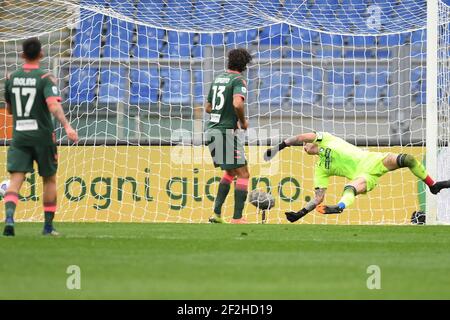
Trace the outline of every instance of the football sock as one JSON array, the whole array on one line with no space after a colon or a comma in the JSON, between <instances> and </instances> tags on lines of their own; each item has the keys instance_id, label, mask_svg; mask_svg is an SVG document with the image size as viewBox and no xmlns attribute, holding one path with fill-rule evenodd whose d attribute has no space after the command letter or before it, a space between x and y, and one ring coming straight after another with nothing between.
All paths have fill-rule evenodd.
<instances>
[{"instance_id":1,"label":"football sock","mask_svg":"<svg viewBox=\"0 0 450 320\"><path fill-rule=\"evenodd\" d=\"M242 212L245 205L245 202L247 198L248 190L247 192L249 180L247 179L239 178L236 183L235 192L235 202L233 219L238 219L242 218Z\"/></svg>"},{"instance_id":2,"label":"football sock","mask_svg":"<svg viewBox=\"0 0 450 320\"><path fill-rule=\"evenodd\" d=\"M7 192L4 197L5 205L5 221L6 225L13 225L14 223L14 215L19 198L17 193Z\"/></svg>"},{"instance_id":3,"label":"football sock","mask_svg":"<svg viewBox=\"0 0 450 320\"><path fill-rule=\"evenodd\" d=\"M434 184L434 180L429 176L428 175L424 166L411 155L405 154L400 154L397 158L397 163L400 168L404 167L408 167L413 174L418 178L424 182L429 186L431 186Z\"/></svg>"},{"instance_id":4,"label":"football sock","mask_svg":"<svg viewBox=\"0 0 450 320\"><path fill-rule=\"evenodd\" d=\"M53 220L55 215L56 209L56 203L44 203L44 228L49 228L47 229L53 228Z\"/></svg>"},{"instance_id":5,"label":"football sock","mask_svg":"<svg viewBox=\"0 0 450 320\"><path fill-rule=\"evenodd\" d=\"M214 205L214 213L220 216L221 214L222 207L228 194L230 189L230 185L234 178L234 177L226 173L225 173L221 180L219 184L218 190Z\"/></svg>"},{"instance_id":6,"label":"football sock","mask_svg":"<svg viewBox=\"0 0 450 320\"><path fill-rule=\"evenodd\" d=\"M354 202L356 195L356 189L352 186L346 186L345 185L343 194L338 204L339 208L344 209L350 206Z\"/></svg>"}]
</instances>

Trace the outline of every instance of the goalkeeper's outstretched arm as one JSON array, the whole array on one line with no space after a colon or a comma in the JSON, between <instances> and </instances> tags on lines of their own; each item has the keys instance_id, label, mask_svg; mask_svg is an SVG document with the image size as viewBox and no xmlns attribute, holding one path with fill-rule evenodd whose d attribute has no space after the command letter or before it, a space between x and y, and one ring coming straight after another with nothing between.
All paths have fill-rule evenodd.
<instances>
[{"instance_id":1,"label":"goalkeeper's outstretched arm","mask_svg":"<svg viewBox=\"0 0 450 320\"><path fill-rule=\"evenodd\" d=\"M297 146L305 144L303 143L308 143L315 142L317 137L316 133L314 132L310 132L312 133L306 133L294 136L287 139L283 141L278 145L271 148L265 151L264 158L267 161L271 160L277 153L287 147L292 146Z\"/></svg>"},{"instance_id":2,"label":"goalkeeper's outstretched arm","mask_svg":"<svg viewBox=\"0 0 450 320\"><path fill-rule=\"evenodd\" d=\"M290 211L292 212L286 212L286 217L290 222L294 222L298 220L306 215L310 212L312 211L319 205L323 202L325 196L326 188L316 188L315 190L315 194L314 198L307 203L302 209L296 212Z\"/></svg>"}]
</instances>

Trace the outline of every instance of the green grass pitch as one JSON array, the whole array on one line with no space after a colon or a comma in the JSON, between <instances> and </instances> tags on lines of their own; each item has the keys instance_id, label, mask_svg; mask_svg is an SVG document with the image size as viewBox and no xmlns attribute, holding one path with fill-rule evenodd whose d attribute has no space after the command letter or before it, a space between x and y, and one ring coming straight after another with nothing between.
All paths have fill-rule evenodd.
<instances>
[{"instance_id":1,"label":"green grass pitch","mask_svg":"<svg viewBox=\"0 0 450 320\"><path fill-rule=\"evenodd\" d=\"M0 299L7 299L216 299L343 299L347 298L366 299L450 298L450 228L442 226L343 226L297 225L220 225L198 224L134 224L112 223L57 223L58 230L64 234L61 238L40 237L41 224L29 223L17 223L15 238L0 237ZM68 265L78 265L81 270L81 290L68 290L65 283L70 275L66 273ZM367 290L367 267L371 265L379 265L381 272L381 290Z\"/></svg>"}]
</instances>

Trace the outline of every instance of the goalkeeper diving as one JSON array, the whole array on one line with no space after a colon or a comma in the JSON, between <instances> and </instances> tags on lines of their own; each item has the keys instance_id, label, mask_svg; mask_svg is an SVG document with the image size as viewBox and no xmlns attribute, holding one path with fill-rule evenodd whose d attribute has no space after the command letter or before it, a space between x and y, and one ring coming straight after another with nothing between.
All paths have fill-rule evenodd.
<instances>
[{"instance_id":1,"label":"goalkeeper diving","mask_svg":"<svg viewBox=\"0 0 450 320\"><path fill-rule=\"evenodd\" d=\"M306 153L310 155L315 155L319 157L315 167L314 177L315 197L297 212L290 211L285 213L288 220L293 223L315 209L321 214L339 214L352 205L357 195L369 192L377 186L379 178L388 172L406 167L418 178L428 186L432 194L438 194L442 189L450 188L450 180L435 182L427 173L423 165L411 155L365 151L329 133L323 132L313 132L301 134L287 139L278 145L266 151L264 155L264 160L269 161L280 151L287 147L303 145ZM347 178L351 181L345 185L342 196L337 205L322 205L329 182L329 177L338 176Z\"/></svg>"}]
</instances>

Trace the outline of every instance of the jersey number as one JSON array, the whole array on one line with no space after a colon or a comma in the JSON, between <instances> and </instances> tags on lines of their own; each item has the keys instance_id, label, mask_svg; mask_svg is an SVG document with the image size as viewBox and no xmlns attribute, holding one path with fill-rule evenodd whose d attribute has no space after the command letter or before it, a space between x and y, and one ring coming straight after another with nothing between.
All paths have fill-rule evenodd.
<instances>
[{"instance_id":1,"label":"jersey number","mask_svg":"<svg viewBox=\"0 0 450 320\"><path fill-rule=\"evenodd\" d=\"M19 117L29 117L31 110L33 106L36 95L36 88L23 88L15 87L11 89L15 96L17 115ZM28 96L28 98L25 107L25 111L23 115L22 111L22 107L21 96Z\"/></svg>"},{"instance_id":2,"label":"jersey number","mask_svg":"<svg viewBox=\"0 0 450 320\"><path fill-rule=\"evenodd\" d=\"M212 88L214 93L213 94L213 100L212 98L213 103L212 110L221 110L223 107L225 100L225 98L223 94L225 90L226 87L224 86L213 86ZM216 104L216 97L220 98L219 99L219 103Z\"/></svg>"}]
</instances>

